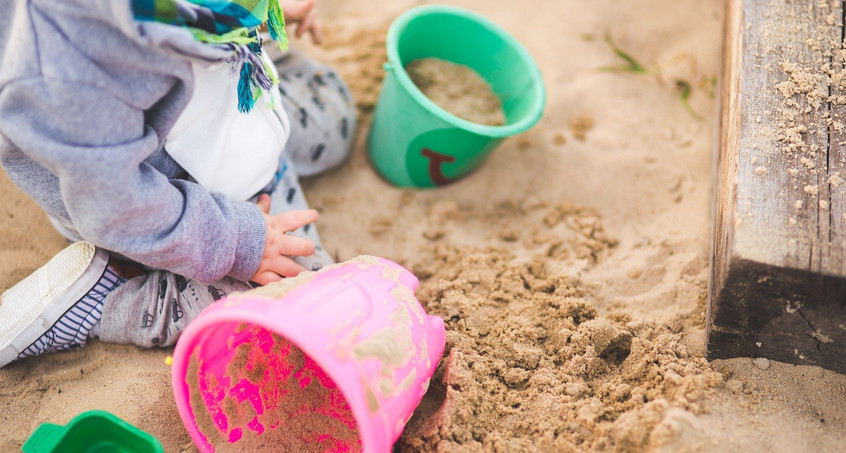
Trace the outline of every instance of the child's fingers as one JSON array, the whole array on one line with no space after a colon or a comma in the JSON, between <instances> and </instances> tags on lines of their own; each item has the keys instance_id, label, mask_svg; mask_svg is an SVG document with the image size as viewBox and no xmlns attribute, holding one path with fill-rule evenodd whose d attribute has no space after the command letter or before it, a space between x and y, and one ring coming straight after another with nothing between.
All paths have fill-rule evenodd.
<instances>
[{"instance_id":1,"label":"child's fingers","mask_svg":"<svg viewBox=\"0 0 846 453\"><path fill-rule=\"evenodd\" d=\"M314 222L319 218L319 214L314 209L309 209L307 210L297 210L284 213L273 216L274 226L273 224L274 229L280 230L283 232L289 232L308 224Z\"/></svg>"},{"instance_id":2,"label":"child's fingers","mask_svg":"<svg viewBox=\"0 0 846 453\"><path fill-rule=\"evenodd\" d=\"M303 1L285 1L281 3L282 5L283 12L286 22L291 23L299 21L306 17L314 6L313 0L305 0Z\"/></svg>"},{"instance_id":3,"label":"child's fingers","mask_svg":"<svg viewBox=\"0 0 846 453\"><path fill-rule=\"evenodd\" d=\"M283 277L295 277L305 270L302 266L298 264L288 257L282 256L278 256L270 263L272 266L272 271Z\"/></svg>"},{"instance_id":4,"label":"child's fingers","mask_svg":"<svg viewBox=\"0 0 846 453\"><path fill-rule=\"evenodd\" d=\"M315 44L319 45L323 43L323 33L321 24L316 14L315 14L312 25L311 30L312 39Z\"/></svg>"},{"instance_id":5,"label":"child's fingers","mask_svg":"<svg viewBox=\"0 0 846 453\"><path fill-rule=\"evenodd\" d=\"M284 241L284 245L281 247L284 254L294 256L308 256L314 253L315 249L315 246L313 242L307 239L291 235L286 235Z\"/></svg>"},{"instance_id":6,"label":"child's fingers","mask_svg":"<svg viewBox=\"0 0 846 453\"><path fill-rule=\"evenodd\" d=\"M256 203L260 210L265 214L269 214L271 203L271 198L267 193L263 193L258 196Z\"/></svg>"},{"instance_id":7,"label":"child's fingers","mask_svg":"<svg viewBox=\"0 0 846 453\"><path fill-rule=\"evenodd\" d=\"M298 24L295 35L299 39L306 32L310 31L314 24L315 17L316 17L314 8L302 19L302 21Z\"/></svg>"},{"instance_id":8,"label":"child's fingers","mask_svg":"<svg viewBox=\"0 0 846 453\"><path fill-rule=\"evenodd\" d=\"M261 285L266 285L273 282L279 281L287 277L295 277L306 269L287 257L281 255L270 259L264 259L260 265L261 269L253 276L252 281Z\"/></svg>"},{"instance_id":9,"label":"child's fingers","mask_svg":"<svg viewBox=\"0 0 846 453\"><path fill-rule=\"evenodd\" d=\"M283 279L283 277L275 272L265 271L256 274L252 279L252 281L258 284L263 286L273 282L279 281Z\"/></svg>"},{"instance_id":10,"label":"child's fingers","mask_svg":"<svg viewBox=\"0 0 846 453\"><path fill-rule=\"evenodd\" d=\"M318 45L322 43L323 39L323 35L318 16L317 17L316 9L312 9L309 13L298 25L295 34L298 39L307 32L310 34L313 42Z\"/></svg>"}]
</instances>

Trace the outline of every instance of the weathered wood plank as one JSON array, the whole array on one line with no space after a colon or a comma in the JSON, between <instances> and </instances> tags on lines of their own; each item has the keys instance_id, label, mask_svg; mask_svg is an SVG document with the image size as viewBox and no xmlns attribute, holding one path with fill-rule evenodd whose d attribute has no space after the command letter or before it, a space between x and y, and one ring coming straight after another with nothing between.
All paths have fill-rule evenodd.
<instances>
[{"instance_id":1,"label":"weathered wood plank","mask_svg":"<svg viewBox=\"0 0 846 453\"><path fill-rule=\"evenodd\" d=\"M844 74L843 29L844 2L831 0L728 0L727 7L723 71L721 85L720 138L717 149L713 242L708 317L708 351L711 358L758 356L795 363L814 364L846 373L846 184L842 184L846 176L846 78Z\"/></svg>"}]
</instances>

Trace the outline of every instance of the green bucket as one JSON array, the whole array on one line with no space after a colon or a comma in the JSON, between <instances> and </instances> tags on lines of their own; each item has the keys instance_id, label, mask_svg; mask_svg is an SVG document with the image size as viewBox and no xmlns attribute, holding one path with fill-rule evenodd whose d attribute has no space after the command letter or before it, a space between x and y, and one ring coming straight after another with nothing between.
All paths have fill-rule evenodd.
<instances>
[{"instance_id":1,"label":"green bucket","mask_svg":"<svg viewBox=\"0 0 846 453\"><path fill-rule=\"evenodd\" d=\"M152 436L108 412L99 410L91 410L78 415L65 426L47 423L43 423L31 434L22 447L23 453L163 453L163 449L160 443Z\"/></svg>"},{"instance_id":2,"label":"green bucket","mask_svg":"<svg viewBox=\"0 0 846 453\"><path fill-rule=\"evenodd\" d=\"M539 70L530 55L521 44L500 27L478 14L460 8L433 5L414 8L400 15L392 24L388 32L386 74L375 110L368 140L369 158L379 173L394 185L410 187L430 187L444 185L467 174L479 166L504 138L526 131L540 119L545 102L545 89ZM499 127L474 123L455 116L435 104L416 87L404 68L411 60L432 57L467 66L486 80L501 101L507 123Z\"/></svg>"}]
</instances>

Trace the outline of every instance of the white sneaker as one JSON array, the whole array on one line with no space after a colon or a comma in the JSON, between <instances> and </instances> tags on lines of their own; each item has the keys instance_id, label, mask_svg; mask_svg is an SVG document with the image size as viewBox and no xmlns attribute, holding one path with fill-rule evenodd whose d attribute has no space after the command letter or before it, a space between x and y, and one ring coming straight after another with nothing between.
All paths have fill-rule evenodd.
<instances>
[{"instance_id":1,"label":"white sneaker","mask_svg":"<svg viewBox=\"0 0 846 453\"><path fill-rule=\"evenodd\" d=\"M0 368L17 359L38 355L42 353L78 348L84 345L92 328L100 321L103 300L107 294L125 280L108 268L108 253L85 241L70 245L29 276L0 295Z\"/></svg>"}]
</instances>

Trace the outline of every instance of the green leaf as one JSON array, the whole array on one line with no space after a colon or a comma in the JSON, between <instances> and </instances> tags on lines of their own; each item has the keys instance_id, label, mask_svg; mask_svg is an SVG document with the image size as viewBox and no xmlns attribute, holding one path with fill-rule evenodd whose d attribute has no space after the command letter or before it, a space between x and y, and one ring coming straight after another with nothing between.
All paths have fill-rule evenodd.
<instances>
[{"instance_id":1,"label":"green leaf","mask_svg":"<svg viewBox=\"0 0 846 453\"><path fill-rule=\"evenodd\" d=\"M646 67L641 64L627 53L615 45L612 40L610 33L605 33L605 39L615 55L622 59L626 64L624 65L608 67L608 66L600 68L599 71L626 71L636 73L644 74L649 72Z\"/></svg>"},{"instance_id":2,"label":"green leaf","mask_svg":"<svg viewBox=\"0 0 846 453\"><path fill-rule=\"evenodd\" d=\"M689 103L690 96L692 95L692 88L689 82L685 80L681 79L677 79L675 82L676 89L679 94L679 97L682 103L689 112L695 119L699 120L703 119L692 108Z\"/></svg>"}]
</instances>

